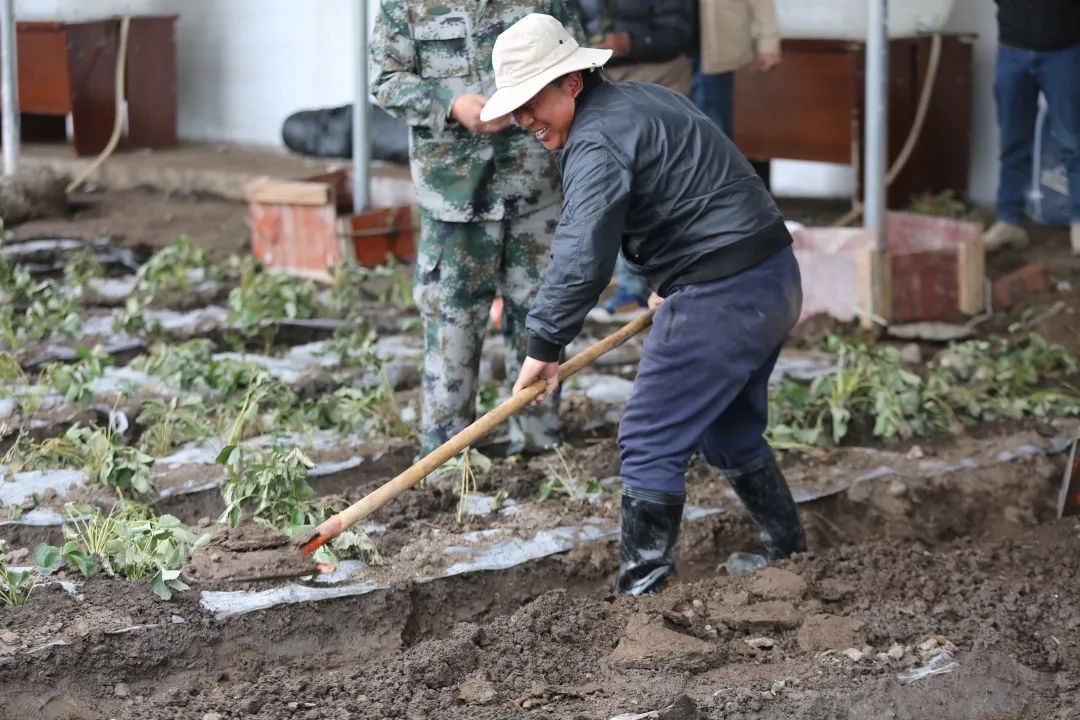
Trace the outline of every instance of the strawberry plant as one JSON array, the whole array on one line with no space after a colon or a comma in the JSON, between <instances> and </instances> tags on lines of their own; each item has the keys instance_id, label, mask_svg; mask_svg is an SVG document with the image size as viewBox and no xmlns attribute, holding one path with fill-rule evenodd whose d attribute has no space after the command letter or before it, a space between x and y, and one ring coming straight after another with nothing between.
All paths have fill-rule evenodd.
<instances>
[{"instance_id":1,"label":"strawberry plant","mask_svg":"<svg viewBox=\"0 0 1080 720\"><path fill-rule=\"evenodd\" d=\"M958 429L963 424L995 418L1019 419L1027 416L1080 415L1080 392L1066 381L1077 369L1077 360L1064 348L1033 334L1022 341L976 340L953 344L919 373L905 367L896 349L851 344L832 336L823 347L836 357L836 368L814 379L809 385L787 381L771 388L769 440L777 448L805 449L810 446L832 447L846 440L855 422L871 430L873 436L887 441Z\"/></svg>"},{"instance_id":2,"label":"strawberry plant","mask_svg":"<svg viewBox=\"0 0 1080 720\"><path fill-rule=\"evenodd\" d=\"M140 445L144 451L158 456L163 455L175 447L191 441L203 439L209 436L214 428L209 411L200 398L192 396L182 398L175 396L167 400L156 398L144 400L136 421L147 426L140 439Z\"/></svg>"},{"instance_id":3,"label":"strawberry plant","mask_svg":"<svg viewBox=\"0 0 1080 720\"><path fill-rule=\"evenodd\" d=\"M0 309L0 335L9 347L14 347L20 342L42 339L56 332L70 336L76 335L82 327L84 318L76 296L65 289L63 285L50 279L38 281L23 267L16 265L11 267L9 281L4 284L3 292L6 297Z\"/></svg>"},{"instance_id":4,"label":"strawberry plant","mask_svg":"<svg viewBox=\"0 0 1080 720\"><path fill-rule=\"evenodd\" d=\"M80 571L84 577L89 577L97 573L97 566L90 554L80 549L78 542L69 539L63 546L59 547L46 544L42 544L37 547L33 555L36 573L47 577L62 568L65 564Z\"/></svg>"},{"instance_id":5,"label":"strawberry plant","mask_svg":"<svg viewBox=\"0 0 1080 720\"><path fill-rule=\"evenodd\" d=\"M53 362L45 366L42 373L42 381L62 395L69 402L76 403L85 408L90 406L94 396L90 387L93 382L103 377L105 368L113 363L112 357L97 351L88 351L83 348L78 348L77 355L80 359L74 363Z\"/></svg>"},{"instance_id":6,"label":"strawberry plant","mask_svg":"<svg viewBox=\"0 0 1080 720\"><path fill-rule=\"evenodd\" d=\"M548 477L540 485L538 495L539 501L544 501L556 494L563 494L573 500L582 500L590 496L600 495L602 488L595 477L584 481L571 463L571 451L558 444L553 447L558 465L547 463Z\"/></svg>"},{"instance_id":7,"label":"strawberry plant","mask_svg":"<svg viewBox=\"0 0 1080 720\"><path fill-rule=\"evenodd\" d=\"M35 562L42 574L51 574L65 565L78 569L87 578L99 569L110 576L119 576L135 581L150 577L152 591L163 600L170 600L173 592L190 589L179 577L181 564L191 551L208 543L211 535L194 533L172 515L156 516L149 508L135 503L126 502L117 504L106 516L96 509L79 511L69 506L64 531L67 540L63 547L40 545L34 552Z\"/></svg>"},{"instance_id":8,"label":"strawberry plant","mask_svg":"<svg viewBox=\"0 0 1080 720\"><path fill-rule=\"evenodd\" d=\"M304 319L313 317L316 309L315 299L316 293L315 285L311 280L299 278L280 272L268 272L245 268L242 273L239 286L231 290L228 299L229 312L228 321L245 339L262 338L265 353L269 354L279 328L273 320L288 319Z\"/></svg>"},{"instance_id":9,"label":"strawberry plant","mask_svg":"<svg viewBox=\"0 0 1080 720\"><path fill-rule=\"evenodd\" d=\"M314 491L306 481L307 473L315 465L303 452L295 448L287 452L278 447L269 452L242 449L234 444L226 447L218 457L218 462L226 467L227 476L220 489L226 506L219 522L227 522L235 528L246 515L255 523L278 529L315 525L322 520L322 509L314 501Z\"/></svg>"},{"instance_id":10,"label":"strawberry plant","mask_svg":"<svg viewBox=\"0 0 1080 720\"><path fill-rule=\"evenodd\" d=\"M393 392L388 383L384 382L378 386L370 388L340 388L328 396L324 396L306 404L297 417L302 422L319 429L333 429L344 435L365 431L389 437L409 437L412 429L401 419L401 412Z\"/></svg>"},{"instance_id":11,"label":"strawberry plant","mask_svg":"<svg viewBox=\"0 0 1080 720\"><path fill-rule=\"evenodd\" d=\"M98 278L104 276L104 270L98 258L90 248L84 246L75 252L68 258L64 268L64 275L65 281L70 287L77 288L81 293L81 288L92 278Z\"/></svg>"},{"instance_id":12,"label":"strawberry plant","mask_svg":"<svg viewBox=\"0 0 1080 720\"><path fill-rule=\"evenodd\" d=\"M21 365L12 354L8 352L0 351L0 397L6 397L10 395L13 386L24 386L28 385L28 379L26 374Z\"/></svg>"},{"instance_id":13,"label":"strawberry plant","mask_svg":"<svg viewBox=\"0 0 1080 720\"><path fill-rule=\"evenodd\" d=\"M185 291L189 286L193 276L205 277L214 274L213 266L210 260L210 251L195 245L185 236L181 235L176 238L167 246L154 253L137 271L137 288L145 293L152 299Z\"/></svg>"},{"instance_id":14,"label":"strawberry plant","mask_svg":"<svg viewBox=\"0 0 1080 720\"><path fill-rule=\"evenodd\" d=\"M7 606L15 606L25 604L40 580L39 576L27 570L15 570L8 564L6 554L6 545L0 540L0 603Z\"/></svg>"},{"instance_id":15,"label":"strawberry plant","mask_svg":"<svg viewBox=\"0 0 1080 720\"><path fill-rule=\"evenodd\" d=\"M456 518L459 523L463 522L468 508L468 497L477 491L476 474L483 476L491 471L492 461L478 451L467 447L462 453L442 466L445 471L458 475L458 491L459 499Z\"/></svg>"},{"instance_id":16,"label":"strawberry plant","mask_svg":"<svg viewBox=\"0 0 1080 720\"><path fill-rule=\"evenodd\" d=\"M75 424L62 436L51 438L38 445L29 447L21 461L25 466L36 469L58 467L72 467L84 470L92 481L115 487L121 497L128 492L146 494L155 490L149 468L155 463L153 458L135 448L122 444L111 431Z\"/></svg>"}]
</instances>

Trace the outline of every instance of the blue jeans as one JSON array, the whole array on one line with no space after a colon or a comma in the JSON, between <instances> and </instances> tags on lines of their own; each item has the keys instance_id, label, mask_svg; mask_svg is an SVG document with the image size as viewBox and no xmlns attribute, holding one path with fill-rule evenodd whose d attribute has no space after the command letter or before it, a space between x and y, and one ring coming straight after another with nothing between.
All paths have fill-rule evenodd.
<instances>
[{"instance_id":1,"label":"blue jeans","mask_svg":"<svg viewBox=\"0 0 1080 720\"><path fill-rule=\"evenodd\" d=\"M1074 222L1080 221L1080 44L1060 51L1044 52L1019 49L1001 45L997 52L994 87L1001 143L997 215L999 220L1019 225L1024 215L1025 196L1032 184L1033 146L1040 89L1046 97L1049 109L1050 128L1062 146L1062 155L1068 178L1071 217Z\"/></svg>"},{"instance_id":2,"label":"blue jeans","mask_svg":"<svg viewBox=\"0 0 1080 720\"><path fill-rule=\"evenodd\" d=\"M624 487L670 492L684 492L684 477L691 454L700 449L709 463L723 470L741 468L771 452L763 436L768 424L768 381L785 338L799 317L802 301L800 271L790 246L750 269L719 280L678 287L668 295L655 314L651 331L647 335L633 390L620 422L619 437Z\"/></svg>"},{"instance_id":3,"label":"blue jeans","mask_svg":"<svg viewBox=\"0 0 1080 720\"><path fill-rule=\"evenodd\" d=\"M693 67L694 73L693 78L692 101L707 116L716 123L729 138L733 138L734 76L732 72L717 74L705 74L701 72L698 60L694 58Z\"/></svg>"},{"instance_id":4,"label":"blue jeans","mask_svg":"<svg viewBox=\"0 0 1080 720\"><path fill-rule=\"evenodd\" d=\"M617 259L615 275L616 285L620 291L627 293L637 298L648 299L650 292L643 278L633 273L629 267L620 251Z\"/></svg>"}]
</instances>

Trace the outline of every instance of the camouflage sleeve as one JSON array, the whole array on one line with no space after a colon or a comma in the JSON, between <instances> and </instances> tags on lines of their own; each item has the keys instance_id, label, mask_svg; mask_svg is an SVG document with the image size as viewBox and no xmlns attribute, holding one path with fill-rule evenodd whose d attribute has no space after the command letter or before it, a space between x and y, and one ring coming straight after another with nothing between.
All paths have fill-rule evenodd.
<instances>
[{"instance_id":1,"label":"camouflage sleeve","mask_svg":"<svg viewBox=\"0 0 1080 720\"><path fill-rule=\"evenodd\" d=\"M414 45L406 4L400 0L383 0L376 18L370 50L370 66L371 88L377 104L390 114L411 126L426 126L439 133L445 128L454 96L451 90L438 80L421 78L418 71Z\"/></svg>"},{"instance_id":2,"label":"camouflage sleeve","mask_svg":"<svg viewBox=\"0 0 1080 720\"><path fill-rule=\"evenodd\" d=\"M589 47L588 37L580 23L578 15L570 10L564 0L550 0L549 10L549 14L559 20L581 46Z\"/></svg>"}]
</instances>

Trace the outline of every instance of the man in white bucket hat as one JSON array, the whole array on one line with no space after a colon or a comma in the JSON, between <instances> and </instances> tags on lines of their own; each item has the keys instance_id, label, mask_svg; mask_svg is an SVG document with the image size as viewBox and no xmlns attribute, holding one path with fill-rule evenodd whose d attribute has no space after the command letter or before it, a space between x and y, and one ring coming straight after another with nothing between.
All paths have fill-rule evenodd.
<instances>
[{"instance_id":1,"label":"man in white bucket hat","mask_svg":"<svg viewBox=\"0 0 1080 720\"><path fill-rule=\"evenodd\" d=\"M652 84L606 82L597 70L611 56L608 51L580 47L554 18L532 13L499 35L492 54L497 90L480 114L483 121L509 114L549 150L557 151L565 202L552 244L552 260L525 324L531 336L514 392L543 377L554 392L560 352L577 335L609 279L620 247L632 270L646 279L658 307L619 432L623 479L618 593L637 594L655 591L674 569L676 544L685 496L684 475L691 455L698 450L724 473L759 528L767 557L778 560L805 549L804 533L789 488L763 436L768 418L767 382L785 337L799 316L802 299L800 275L783 218L756 173L720 129L681 94Z\"/></svg>"}]
</instances>

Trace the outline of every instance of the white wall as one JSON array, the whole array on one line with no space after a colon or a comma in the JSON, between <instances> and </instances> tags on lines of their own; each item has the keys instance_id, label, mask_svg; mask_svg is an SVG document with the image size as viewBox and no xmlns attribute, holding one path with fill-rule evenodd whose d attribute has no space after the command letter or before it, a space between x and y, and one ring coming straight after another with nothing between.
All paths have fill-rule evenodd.
<instances>
[{"instance_id":1,"label":"white wall","mask_svg":"<svg viewBox=\"0 0 1080 720\"><path fill-rule=\"evenodd\" d=\"M351 101L353 70L352 21L354 0L15 0L17 19L43 18L82 19L129 13L178 13L179 130L182 138L280 146L280 126L285 117L295 110L344 104ZM950 32L974 32L980 35L974 49L972 162L970 176L971 198L982 205L992 205L996 187L997 134L992 95L993 60L996 49L995 5L989 0L956 0L945 29ZM850 167L777 160L773 169L774 188L779 195L850 196L854 179ZM379 0L369 0L369 16L373 16Z\"/></svg>"},{"instance_id":2,"label":"white wall","mask_svg":"<svg viewBox=\"0 0 1080 720\"><path fill-rule=\"evenodd\" d=\"M973 51L973 78L971 159L969 175L969 196L977 204L987 207L994 205L997 186L999 141L993 92L994 61L997 49L996 5L988 0L957 0L945 29L949 32L970 32L978 35Z\"/></svg>"},{"instance_id":3,"label":"white wall","mask_svg":"<svg viewBox=\"0 0 1080 720\"><path fill-rule=\"evenodd\" d=\"M76 0L16 0L16 19L55 18L68 20L98 18L128 13L179 14L177 29L179 131L182 138L280 146L280 125L287 115L299 109L340 105L351 101L353 76L352 46L353 3L360 0ZM370 0L372 14L377 0Z\"/></svg>"}]
</instances>

